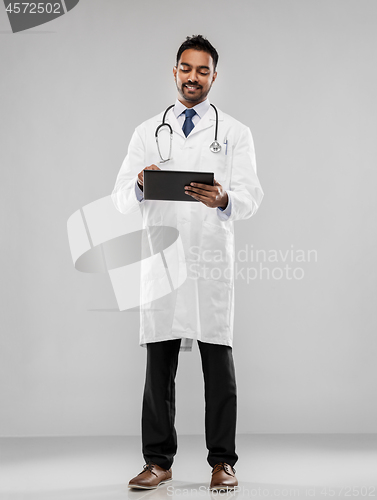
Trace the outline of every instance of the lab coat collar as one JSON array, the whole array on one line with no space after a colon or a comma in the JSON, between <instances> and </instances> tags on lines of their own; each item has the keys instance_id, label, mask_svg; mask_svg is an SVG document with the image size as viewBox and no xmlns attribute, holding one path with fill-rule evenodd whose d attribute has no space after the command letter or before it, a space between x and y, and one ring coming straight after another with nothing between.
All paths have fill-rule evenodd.
<instances>
[{"instance_id":1,"label":"lab coat collar","mask_svg":"<svg viewBox=\"0 0 377 500\"><path fill-rule=\"evenodd\" d=\"M171 126L173 131L185 139L186 139L182 129L179 124L172 108L167 114L166 119L165 121L169 123ZM160 123L162 123L162 120L159 120Z\"/></svg>"}]
</instances>

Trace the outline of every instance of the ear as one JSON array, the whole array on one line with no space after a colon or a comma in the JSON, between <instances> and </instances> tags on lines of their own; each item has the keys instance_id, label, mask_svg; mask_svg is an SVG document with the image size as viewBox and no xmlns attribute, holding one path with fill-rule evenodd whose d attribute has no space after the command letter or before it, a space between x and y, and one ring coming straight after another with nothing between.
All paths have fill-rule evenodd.
<instances>
[{"instance_id":1,"label":"ear","mask_svg":"<svg viewBox=\"0 0 377 500\"><path fill-rule=\"evenodd\" d=\"M212 82L213 84L216 79L217 77L217 72L215 72L213 76Z\"/></svg>"},{"instance_id":2,"label":"ear","mask_svg":"<svg viewBox=\"0 0 377 500\"><path fill-rule=\"evenodd\" d=\"M173 70L174 80L176 77L177 71L177 67L175 66L174 65Z\"/></svg>"}]
</instances>

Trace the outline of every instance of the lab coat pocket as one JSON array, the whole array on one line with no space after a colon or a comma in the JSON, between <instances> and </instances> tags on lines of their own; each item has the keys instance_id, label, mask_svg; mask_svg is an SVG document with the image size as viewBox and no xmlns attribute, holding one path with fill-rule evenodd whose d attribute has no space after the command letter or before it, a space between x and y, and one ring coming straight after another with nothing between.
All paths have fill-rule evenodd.
<instances>
[{"instance_id":1,"label":"lab coat pocket","mask_svg":"<svg viewBox=\"0 0 377 500\"><path fill-rule=\"evenodd\" d=\"M224 189L229 189L229 184L230 176L232 149L229 144L222 142L221 145L221 150L216 153L212 152L207 144L203 146L201 152L200 169L201 171L214 172L214 178L221 184Z\"/></svg>"}]
</instances>

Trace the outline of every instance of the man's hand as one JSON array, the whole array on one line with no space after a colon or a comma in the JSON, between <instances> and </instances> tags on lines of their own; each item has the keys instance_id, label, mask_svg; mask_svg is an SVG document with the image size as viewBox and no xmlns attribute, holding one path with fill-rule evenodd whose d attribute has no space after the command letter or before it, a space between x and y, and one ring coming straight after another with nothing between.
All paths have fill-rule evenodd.
<instances>
[{"instance_id":1,"label":"man's hand","mask_svg":"<svg viewBox=\"0 0 377 500\"><path fill-rule=\"evenodd\" d=\"M191 196L200 201L210 208L215 208L219 207L225 209L228 203L228 196L226 192L222 187L219 182L214 179L214 185L212 186L200 183L192 183L188 186L185 186L185 193Z\"/></svg>"},{"instance_id":2,"label":"man's hand","mask_svg":"<svg viewBox=\"0 0 377 500\"><path fill-rule=\"evenodd\" d=\"M138 175L138 177L137 181L140 188L143 192L143 174L144 170L161 170L159 167L154 164L144 168Z\"/></svg>"}]
</instances>

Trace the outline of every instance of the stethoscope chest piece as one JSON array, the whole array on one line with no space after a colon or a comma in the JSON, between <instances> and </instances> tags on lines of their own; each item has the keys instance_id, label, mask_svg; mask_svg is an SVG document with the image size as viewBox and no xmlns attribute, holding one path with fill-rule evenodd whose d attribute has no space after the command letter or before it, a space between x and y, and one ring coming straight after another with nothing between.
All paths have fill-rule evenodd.
<instances>
[{"instance_id":1,"label":"stethoscope chest piece","mask_svg":"<svg viewBox=\"0 0 377 500\"><path fill-rule=\"evenodd\" d=\"M221 151L221 147L220 143L216 140L215 141L214 140L210 146L210 148L211 152L216 153L220 152Z\"/></svg>"}]
</instances>

